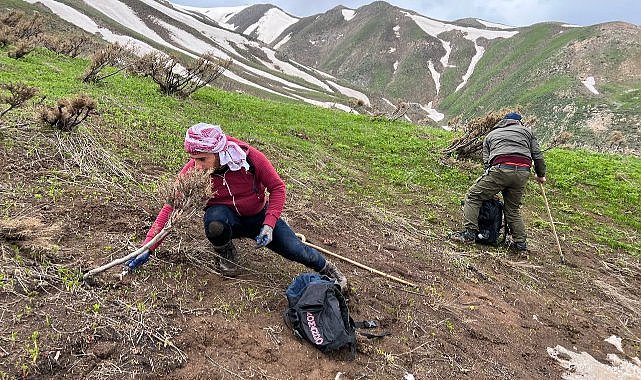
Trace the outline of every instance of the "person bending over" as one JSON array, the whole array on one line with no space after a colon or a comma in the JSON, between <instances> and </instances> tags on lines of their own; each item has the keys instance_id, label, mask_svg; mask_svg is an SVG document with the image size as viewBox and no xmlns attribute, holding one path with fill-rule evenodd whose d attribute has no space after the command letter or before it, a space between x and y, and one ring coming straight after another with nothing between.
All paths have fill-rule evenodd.
<instances>
[{"instance_id":1,"label":"person bending over","mask_svg":"<svg viewBox=\"0 0 641 380\"><path fill-rule=\"evenodd\" d=\"M257 248L266 247L287 259L300 263L313 270L334 279L345 292L348 281L335 265L329 261L315 249L304 244L295 234L288 224L280 218L285 202L285 185L270 161L262 152L245 142L224 134L220 126L203 123L199 123L189 128L186 133L184 143L185 150L189 155L189 160L180 171L179 176L193 169L212 170L211 182L213 197L209 199L206 205L204 217L204 230L206 236L219 256L216 265L223 275L233 277L239 275L238 253L233 242L235 238L251 238L255 240ZM164 227L172 211L172 206L165 204L161 210L146 236L145 245ZM132 270L147 261L150 255L161 242L159 242L126 264Z\"/></svg>"}]
</instances>

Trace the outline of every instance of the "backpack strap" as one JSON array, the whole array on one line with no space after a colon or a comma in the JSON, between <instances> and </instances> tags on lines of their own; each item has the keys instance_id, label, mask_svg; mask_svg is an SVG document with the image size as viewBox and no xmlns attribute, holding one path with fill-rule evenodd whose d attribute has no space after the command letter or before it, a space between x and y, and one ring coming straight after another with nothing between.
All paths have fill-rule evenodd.
<instances>
[{"instance_id":1,"label":"backpack strap","mask_svg":"<svg viewBox=\"0 0 641 380\"><path fill-rule=\"evenodd\" d=\"M367 333L359 331L357 331L358 334L363 336L369 339L380 338L390 335L392 334L388 332L380 333L382 334L371 333Z\"/></svg>"},{"instance_id":2,"label":"backpack strap","mask_svg":"<svg viewBox=\"0 0 641 380\"><path fill-rule=\"evenodd\" d=\"M368 320L355 322L354 320L351 321L355 329L370 329L379 327L375 320ZM369 339L377 338L381 338L392 334L388 332L384 332L380 334L356 331L361 335Z\"/></svg>"},{"instance_id":3,"label":"backpack strap","mask_svg":"<svg viewBox=\"0 0 641 380\"><path fill-rule=\"evenodd\" d=\"M373 320L368 321L366 320L367 321L362 321L354 322L354 328L365 328L369 329L370 328L374 328L378 327L378 324Z\"/></svg>"}]
</instances>

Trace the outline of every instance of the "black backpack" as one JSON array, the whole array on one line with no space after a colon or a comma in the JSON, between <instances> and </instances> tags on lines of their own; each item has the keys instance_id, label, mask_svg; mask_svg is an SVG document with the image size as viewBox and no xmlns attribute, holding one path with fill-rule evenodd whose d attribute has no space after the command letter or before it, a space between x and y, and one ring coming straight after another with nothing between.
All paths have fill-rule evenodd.
<instances>
[{"instance_id":1,"label":"black backpack","mask_svg":"<svg viewBox=\"0 0 641 380\"><path fill-rule=\"evenodd\" d=\"M502 227L503 213L503 209L504 205L502 201L497 198L491 198L493 199L483 201L479 214L478 221L479 232L476 237L475 241L477 243L489 245L497 245Z\"/></svg>"},{"instance_id":2,"label":"black backpack","mask_svg":"<svg viewBox=\"0 0 641 380\"><path fill-rule=\"evenodd\" d=\"M312 273L303 273L298 276L287 289L286 294L288 302L288 308L285 314L285 322L293 331L295 335L309 342L321 351L326 353L347 348L353 357L356 347L355 324L349 315L349 311L344 297L340 290L340 287L327 277Z\"/></svg>"}]
</instances>

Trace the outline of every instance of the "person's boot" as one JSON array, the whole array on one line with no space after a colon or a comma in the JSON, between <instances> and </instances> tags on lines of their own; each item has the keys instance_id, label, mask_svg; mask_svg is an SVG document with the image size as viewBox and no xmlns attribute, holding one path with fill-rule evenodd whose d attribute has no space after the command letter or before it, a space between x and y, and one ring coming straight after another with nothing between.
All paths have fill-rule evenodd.
<instances>
[{"instance_id":1,"label":"person's boot","mask_svg":"<svg viewBox=\"0 0 641 380\"><path fill-rule=\"evenodd\" d=\"M327 260L326 259L326 263L323 269L319 271L319 274L324 275L331 278L335 280L340 287L343 294L347 289L347 279L334 264Z\"/></svg>"},{"instance_id":2,"label":"person's boot","mask_svg":"<svg viewBox=\"0 0 641 380\"><path fill-rule=\"evenodd\" d=\"M231 239L228 243L222 246L214 246L214 249L218 254L220 256L217 261L217 266L221 273L225 276L230 277L234 277L241 273L241 269L238 264L238 254L236 249Z\"/></svg>"},{"instance_id":3,"label":"person's boot","mask_svg":"<svg viewBox=\"0 0 641 380\"><path fill-rule=\"evenodd\" d=\"M448 237L452 240L465 243L474 243L476 239L476 234L477 236L478 232L470 229L465 229L464 231L449 233Z\"/></svg>"},{"instance_id":4,"label":"person's boot","mask_svg":"<svg viewBox=\"0 0 641 380\"><path fill-rule=\"evenodd\" d=\"M508 244L508 249L513 252L520 254L527 254L528 252L527 242L510 242L509 246Z\"/></svg>"}]
</instances>

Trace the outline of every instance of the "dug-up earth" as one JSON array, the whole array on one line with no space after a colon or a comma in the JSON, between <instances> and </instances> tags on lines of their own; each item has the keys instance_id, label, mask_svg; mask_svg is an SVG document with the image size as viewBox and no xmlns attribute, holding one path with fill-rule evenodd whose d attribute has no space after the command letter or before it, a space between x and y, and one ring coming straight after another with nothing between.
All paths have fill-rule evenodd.
<instances>
[{"instance_id":1,"label":"dug-up earth","mask_svg":"<svg viewBox=\"0 0 641 380\"><path fill-rule=\"evenodd\" d=\"M412 210L387 210L352 201L335 190L332 197L309 196L297 179L284 175L285 182L293 183L283 217L309 241L333 252L418 285L407 286L333 258L350 280L349 307L354 320L376 320L380 327L372 332L390 334L372 341L361 337L353 360L343 353L325 355L295 337L282 321L286 303L284 291L294 277L307 269L287 261L265 249L255 250L249 241L239 243L245 273L236 279L225 279L214 270L214 254L203 234L199 216L187 221L167 238L150 262L120 281L117 266L84 283L81 278L84 272L133 251L139 245L162 203L135 185L171 174L150 161L141 165L115 160L99 139L86 134L61 134L30 125L1 129L0 178L0 379L543 379L576 378L609 379L639 379L641 342L640 262L624 253L607 250L591 240L589 230L574 243L560 235L566 265L560 263L555 239L549 228L531 223L533 213L545 219L545 210L525 209L531 251L528 257L516 256L499 247L465 246L446 241L443 237L461 221L460 210L430 204L441 218L441 225L413 221Z\"/></svg>"}]
</instances>

